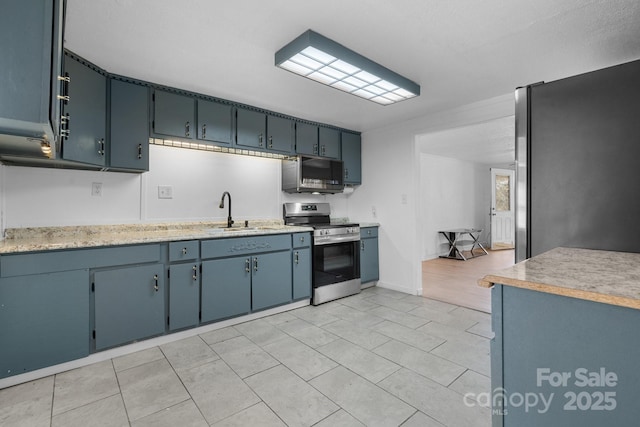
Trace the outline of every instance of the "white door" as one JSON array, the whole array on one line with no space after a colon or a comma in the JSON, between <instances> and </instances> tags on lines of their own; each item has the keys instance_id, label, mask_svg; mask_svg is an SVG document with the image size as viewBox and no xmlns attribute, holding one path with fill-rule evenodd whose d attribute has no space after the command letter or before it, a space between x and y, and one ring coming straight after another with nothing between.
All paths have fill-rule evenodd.
<instances>
[{"instance_id":1,"label":"white door","mask_svg":"<svg viewBox=\"0 0 640 427\"><path fill-rule=\"evenodd\" d=\"M491 198L491 250L514 248L515 219L514 212L514 170L491 168L491 181L492 185Z\"/></svg>"}]
</instances>

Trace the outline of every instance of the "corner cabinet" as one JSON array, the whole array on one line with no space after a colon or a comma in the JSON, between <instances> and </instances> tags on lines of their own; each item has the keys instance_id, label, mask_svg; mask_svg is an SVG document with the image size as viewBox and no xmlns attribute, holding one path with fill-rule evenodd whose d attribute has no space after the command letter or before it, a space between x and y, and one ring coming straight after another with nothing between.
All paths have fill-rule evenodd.
<instances>
[{"instance_id":1,"label":"corner cabinet","mask_svg":"<svg viewBox=\"0 0 640 427\"><path fill-rule=\"evenodd\" d=\"M89 271L80 270L0 278L0 347L0 378L7 377L88 356L89 352ZM2 257L8 260L12 257Z\"/></svg>"},{"instance_id":2,"label":"corner cabinet","mask_svg":"<svg viewBox=\"0 0 640 427\"><path fill-rule=\"evenodd\" d=\"M106 133L107 107L107 76L100 71L65 53L64 65L65 73L69 77L68 88L68 100L64 101L63 107L62 134L62 159L103 167L106 166L107 137Z\"/></svg>"},{"instance_id":3,"label":"corner cabinet","mask_svg":"<svg viewBox=\"0 0 640 427\"><path fill-rule=\"evenodd\" d=\"M361 227L361 236L360 247L361 251L360 255L361 275L361 282L364 284L373 282L379 280L379 256L378 233L378 227Z\"/></svg>"},{"instance_id":4,"label":"corner cabinet","mask_svg":"<svg viewBox=\"0 0 640 427\"><path fill-rule=\"evenodd\" d=\"M341 157L344 163L344 183L352 185L361 185L361 135L348 132L342 132Z\"/></svg>"},{"instance_id":5,"label":"corner cabinet","mask_svg":"<svg viewBox=\"0 0 640 427\"><path fill-rule=\"evenodd\" d=\"M57 97L61 94L61 86L58 77L63 75L62 67L64 8L64 0L3 0L0 16L0 40L2 40L2 71L0 75L0 133L30 137L52 141L58 137L60 121L60 102Z\"/></svg>"},{"instance_id":6,"label":"corner cabinet","mask_svg":"<svg viewBox=\"0 0 640 427\"><path fill-rule=\"evenodd\" d=\"M149 119L149 88L145 86L114 79L110 79L110 104L109 125L110 129L109 148L109 164L111 169L118 170L126 170L143 172L149 170L149 131L148 127Z\"/></svg>"}]
</instances>

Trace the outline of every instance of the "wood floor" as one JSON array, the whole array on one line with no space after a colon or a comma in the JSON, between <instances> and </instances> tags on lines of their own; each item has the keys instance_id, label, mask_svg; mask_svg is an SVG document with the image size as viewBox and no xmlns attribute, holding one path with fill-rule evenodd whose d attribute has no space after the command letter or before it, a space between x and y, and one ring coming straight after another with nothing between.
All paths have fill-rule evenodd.
<instances>
[{"instance_id":1,"label":"wood floor","mask_svg":"<svg viewBox=\"0 0 640 427\"><path fill-rule=\"evenodd\" d=\"M423 296L442 301L489 313L491 312L491 295L489 289L479 287L476 282L488 273L508 267L514 264L514 249L498 250L499 251L488 250L489 255L468 259L467 261L439 258L422 262L422 284Z\"/></svg>"}]
</instances>

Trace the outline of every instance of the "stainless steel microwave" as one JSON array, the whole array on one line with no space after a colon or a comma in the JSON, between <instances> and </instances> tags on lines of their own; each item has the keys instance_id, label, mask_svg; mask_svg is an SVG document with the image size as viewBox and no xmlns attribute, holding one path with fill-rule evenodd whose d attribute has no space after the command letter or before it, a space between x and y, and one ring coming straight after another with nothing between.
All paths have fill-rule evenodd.
<instances>
[{"instance_id":1,"label":"stainless steel microwave","mask_svg":"<svg viewBox=\"0 0 640 427\"><path fill-rule=\"evenodd\" d=\"M343 191L344 187L344 169L343 162L339 160L320 157L299 155L292 159L282 160L282 190L291 193L338 193Z\"/></svg>"}]
</instances>

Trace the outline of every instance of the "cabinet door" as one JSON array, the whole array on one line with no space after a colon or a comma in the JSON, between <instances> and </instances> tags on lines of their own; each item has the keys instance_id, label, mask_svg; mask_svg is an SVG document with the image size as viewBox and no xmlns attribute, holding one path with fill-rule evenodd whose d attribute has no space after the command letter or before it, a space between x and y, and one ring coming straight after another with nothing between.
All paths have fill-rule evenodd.
<instances>
[{"instance_id":1,"label":"cabinet door","mask_svg":"<svg viewBox=\"0 0 640 427\"><path fill-rule=\"evenodd\" d=\"M341 157L340 131L330 128L320 127L319 132L319 155L331 158L340 159Z\"/></svg>"},{"instance_id":2,"label":"cabinet door","mask_svg":"<svg viewBox=\"0 0 640 427\"><path fill-rule=\"evenodd\" d=\"M295 133L296 153L299 154L318 155L318 126L305 123L295 123Z\"/></svg>"},{"instance_id":3,"label":"cabinet door","mask_svg":"<svg viewBox=\"0 0 640 427\"><path fill-rule=\"evenodd\" d=\"M180 329L197 325L199 320L200 296L200 284L199 263L191 263L189 264L175 264L170 266L169 291L169 329L172 330Z\"/></svg>"},{"instance_id":4,"label":"cabinet door","mask_svg":"<svg viewBox=\"0 0 640 427\"><path fill-rule=\"evenodd\" d=\"M272 253L255 255L252 258L252 283L251 290L252 310L255 311L279 305L290 302L292 298L292 280L291 257L291 251L273 252Z\"/></svg>"},{"instance_id":5,"label":"cabinet door","mask_svg":"<svg viewBox=\"0 0 640 427\"><path fill-rule=\"evenodd\" d=\"M69 100L63 108L67 123L65 127L69 134L63 138L62 149L62 157L66 160L70 160L95 165L102 166L106 164L105 158L106 144L106 77L97 71L66 55L65 60L65 72L69 74L70 81L68 87Z\"/></svg>"},{"instance_id":6,"label":"cabinet door","mask_svg":"<svg viewBox=\"0 0 640 427\"><path fill-rule=\"evenodd\" d=\"M293 149L293 141L294 137L293 128L293 120L268 115L267 118L267 127L268 135L267 148L271 151L276 151L286 153L292 153Z\"/></svg>"},{"instance_id":7,"label":"cabinet door","mask_svg":"<svg viewBox=\"0 0 640 427\"><path fill-rule=\"evenodd\" d=\"M195 100L188 96L160 90L156 90L154 94L154 109L153 132L162 136L176 137L184 139L193 139L195 134Z\"/></svg>"},{"instance_id":8,"label":"cabinet door","mask_svg":"<svg viewBox=\"0 0 640 427\"><path fill-rule=\"evenodd\" d=\"M364 283L377 280L379 279L379 261L378 238L367 238L361 240L361 252L360 256L361 272L361 282Z\"/></svg>"},{"instance_id":9,"label":"cabinet door","mask_svg":"<svg viewBox=\"0 0 640 427\"><path fill-rule=\"evenodd\" d=\"M293 299L295 300L309 298L311 297L311 279L312 275L311 258L311 252L310 248L293 249Z\"/></svg>"},{"instance_id":10,"label":"cabinet door","mask_svg":"<svg viewBox=\"0 0 640 427\"><path fill-rule=\"evenodd\" d=\"M357 185L361 184L361 136L359 135L346 132L342 132L342 142L341 147L342 159L344 163L345 184L353 184Z\"/></svg>"},{"instance_id":11,"label":"cabinet door","mask_svg":"<svg viewBox=\"0 0 640 427\"><path fill-rule=\"evenodd\" d=\"M14 375L88 356L90 339L89 324L89 273L87 269L67 272L13 277L0 279L0 378Z\"/></svg>"},{"instance_id":12,"label":"cabinet door","mask_svg":"<svg viewBox=\"0 0 640 427\"><path fill-rule=\"evenodd\" d=\"M232 106L210 101L202 100L197 100L198 114L197 112L198 120L197 138L204 141L209 141L217 143L216 145L223 144L230 145L232 141L232 113L233 109Z\"/></svg>"},{"instance_id":13,"label":"cabinet door","mask_svg":"<svg viewBox=\"0 0 640 427\"><path fill-rule=\"evenodd\" d=\"M264 113L238 108L236 114L236 139L237 137L236 144L240 146L254 148L265 149L266 133L265 129L266 125L266 116Z\"/></svg>"},{"instance_id":14,"label":"cabinet door","mask_svg":"<svg viewBox=\"0 0 640 427\"><path fill-rule=\"evenodd\" d=\"M164 269L163 264L149 265L94 272L95 306L95 349L99 350L134 341L163 333L165 329L165 306Z\"/></svg>"},{"instance_id":15,"label":"cabinet door","mask_svg":"<svg viewBox=\"0 0 640 427\"><path fill-rule=\"evenodd\" d=\"M246 256L206 261L202 262L201 322L208 322L250 313L251 309L251 274L250 257Z\"/></svg>"},{"instance_id":16,"label":"cabinet door","mask_svg":"<svg viewBox=\"0 0 640 427\"><path fill-rule=\"evenodd\" d=\"M147 171L149 167L149 102L148 87L113 79L110 82L110 138L109 142L110 154L110 167L132 170Z\"/></svg>"},{"instance_id":17,"label":"cabinet door","mask_svg":"<svg viewBox=\"0 0 640 427\"><path fill-rule=\"evenodd\" d=\"M25 136L42 137L46 134L52 141L54 131L57 135L60 114L58 97L60 85L57 78L61 73L63 5L62 0L48 1L3 0L0 16L0 40L2 40L2 61L0 79L0 130ZM50 119L53 124L53 132L48 123Z\"/></svg>"}]
</instances>

